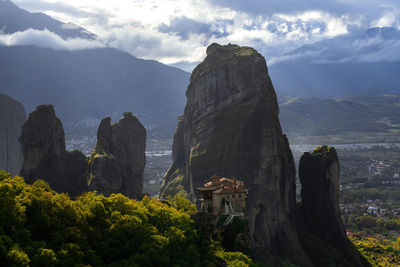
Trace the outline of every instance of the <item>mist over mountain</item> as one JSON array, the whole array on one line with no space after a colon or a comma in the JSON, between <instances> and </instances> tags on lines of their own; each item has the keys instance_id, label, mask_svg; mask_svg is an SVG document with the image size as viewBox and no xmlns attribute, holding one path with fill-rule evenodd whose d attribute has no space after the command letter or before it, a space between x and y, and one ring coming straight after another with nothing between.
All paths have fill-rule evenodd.
<instances>
[{"instance_id":1,"label":"mist over mountain","mask_svg":"<svg viewBox=\"0 0 400 267\"><path fill-rule=\"evenodd\" d=\"M358 96L377 96L388 93L393 94L400 93L399 86L400 79L398 72L400 65L400 31L395 28L386 27L384 28L372 28L364 32L356 32L300 47L283 56L271 59L270 73L278 92L279 96L304 97L335 97Z\"/></svg>"},{"instance_id":2,"label":"mist over mountain","mask_svg":"<svg viewBox=\"0 0 400 267\"><path fill-rule=\"evenodd\" d=\"M3 34L10 34L31 29L43 30L46 29L57 34L63 38L78 38L93 39L97 36L72 23L64 23L54 19L49 16L42 13L31 13L19 7L9 0L0 0L0 29Z\"/></svg>"},{"instance_id":3,"label":"mist over mountain","mask_svg":"<svg viewBox=\"0 0 400 267\"><path fill-rule=\"evenodd\" d=\"M30 13L17 7L9 1L0 1L0 10L7 16L0 16L0 27L5 32L11 34L16 31L22 31L43 30L54 35L58 34L67 40L61 46L69 47L71 38L78 38L71 49L55 49L30 45L6 45L0 46L0 92L15 98L22 102L29 113L39 104L53 104L57 110L57 114L67 127L72 123L76 125L88 120L98 120L103 117L111 114L113 118L119 118L123 112L128 110L137 115L149 129L159 128L161 133L167 132L171 136L175 125L176 118L183 110L185 99L184 92L189 79L189 74L179 69L165 65L155 61L139 59L127 53L108 47L92 49L85 49L81 46L73 47L78 42L94 39L95 35L89 34L82 28L66 29L64 24L45 15ZM48 36L50 43L53 36ZM55 47L53 43L48 47Z\"/></svg>"},{"instance_id":4,"label":"mist over mountain","mask_svg":"<svg viewBox=\"0 0 400 267\"><path fill-rule=\"evenodd\" d=\"M179 69L150 60L139 59L127 53L106 46L97 40L95 35L88 33L85 29L55 20L44 14L27 12L8 1L0 1L0 27L5 35L14 37L6 40L0 48L0 92L11 96L22 102L29 113L38 105L45 103L54 105L60 118L64 123L67 132L83 135L94 134L99 120L110 114L115 120L128 110L136 114L148 129L150 136L171 137L175 127L176 117L182 113L185 101L184 92L189 81L189 74ZM323 134L354 130L358 124L352 122L364 121L364 128L368 130L391 130L391 126L386 123L388 114L366 115L371 106L355 101L354 97L368 97L399 93L399 85L400 54L395 52L400 49L400 31L395 28L385 27L353 32L300 47L284 55L270 58L269 71L281 103L281 119L284 130L290 133L312 134ZM394 105L389 111L396 115L398 107ZM326 98L344 98L353 98L335 100ZM176 68L185 65L175 64ZM294 97L299 99L287 102ZM324 112L313 112L320 109ZM37 43L41 46L31 45Z\"/></svg>"}]
</instances>

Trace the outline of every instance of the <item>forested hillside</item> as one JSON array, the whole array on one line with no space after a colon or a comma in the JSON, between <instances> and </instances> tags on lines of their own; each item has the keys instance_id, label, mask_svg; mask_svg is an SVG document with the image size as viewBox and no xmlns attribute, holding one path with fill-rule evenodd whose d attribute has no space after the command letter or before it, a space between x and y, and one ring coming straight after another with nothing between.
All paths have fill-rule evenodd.
<instances>
[{"instance_id":1,"label":"forested hillside","mask_svg":"<svg viewBox=\"0 0 400 267\"><path fill-rule=\"evenodd\" d=\"M222 266L226 265L245 266L253 262L245 255L238 252L225 252L217 242L201 238L201 232L189 215L195 211L194 205L181 194L171 199L169 205L147 197L140 201L130 199L120 194L114 194L107 198L92 191L72 200L67 194L57 194L43 180L38 180L32 185L27 185L21 177L13 177L4 171L0 171L0 262L8 266L173 266Z\"/></svg>"}]
</instances>

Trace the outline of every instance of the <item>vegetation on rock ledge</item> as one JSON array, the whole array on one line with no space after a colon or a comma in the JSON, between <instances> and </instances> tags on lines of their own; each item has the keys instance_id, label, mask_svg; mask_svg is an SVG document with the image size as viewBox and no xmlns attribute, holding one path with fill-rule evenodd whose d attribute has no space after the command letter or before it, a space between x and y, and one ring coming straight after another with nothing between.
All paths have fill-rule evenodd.
<instances>
[{"instance_id":1,"label":"vegetation on rock ledge","mask_svg":"<svg viewBox=\"0 0 400 267\"><path fill-rule=\"evenodd\" d=\"M321 157L326 158L328 157L330 153L334 153L335 152L335 148L334 147L330 147L326 145L325 145L317 147L313 150L311 155L315 157Z\"/></svg>"}]
</instances>

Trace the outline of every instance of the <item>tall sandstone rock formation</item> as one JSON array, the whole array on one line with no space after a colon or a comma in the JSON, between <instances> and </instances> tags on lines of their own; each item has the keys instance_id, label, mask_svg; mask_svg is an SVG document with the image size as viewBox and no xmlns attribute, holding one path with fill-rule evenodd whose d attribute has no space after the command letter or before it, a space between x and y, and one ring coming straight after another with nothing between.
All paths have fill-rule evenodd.
<instances>
[{"instance_id":1,"label":"tall sandstone rock formation","mask_svg":"<svg viewBox=\"0 0 400 267\"><path fill-rule=\"evenodd\" d=\"M37 179L42 179L49 183L52 188L58 192L67 192L73 195L78 195L86 190L86 181L85 174L87 165L86 158L80 151L66 152L64 130L61 122L56 116L54 109L52 105L40 105L30 114L28 119L23 126L21 136L19 140L21 144L24 157L23 165L20 174L28 183L32 183Z\"/></svg>"},{"instance_id":2,"label":"tall sandstone rock formation","mask_svg":"<svg viewBox=\"0 0 400 267\"><path fill-rule=\"evenodd\" d=\"M311 153L305 153L301 158L299 166L299 175L302 187L301 192L302 207L299 211L301 222L300 231L308 233L321 240L326 244L337 250L341 255L343 259L353 266L369 266L368 262L360 255L355 247L347 237L341 217L339 206L339 184L340 168L336 150L332 147L323 146L316 149ZM317 248L309 245L312 238L308 235L303 233L302 236L303 243L309 243L303 247L310 247L309 254L314 261L318 261L318 265L322 266L330 263L328 262L321 262L321 254L314 257L311 254L316 254ZM338 262L337 266L345 264Z\"/></svg>"},{"instance_id":3,"label":"tall sandstone rock formation","mask_svg":"<svg viewBox=\"0 0 400 267\"><path fill-rule=\"evenodd\" d=\"M25 111L24 107L21 103L10 97L4 94L0 94L0 169L9 172L13 174L18 174L21 169L23 161L23 157L21 148L18 139L21 133L22 126L26 119Z\"/></svg>"},{"instance_id":4,"label":"tall sandstone rock formation","mask_svg":"<svg viewBox=\"0 0 400 267\"><path fill-rule=\"evenodd\" d=\"M98 143L89 161L80 151L66 151L64 130L61 121L57 118L52 105L40 105L30 114L28 119L23 126L20 140L24 157L23 167L20 174L28 183L32 183L37 179L42 179L48 182L52 188L58 192L67 192L74 197L88 190L96 190L103 194L122 193L130 197L138 197L142 194L143 186L143 175L145 159L146 130L136 117L129 113L125 113L123 117L118 123L111 125L111 118L102 119L98 132Z\"/></svg>"},{"instance_id":5,"label":"tall sandstone rock formation","mask_svg":"<svg viewBox=\"0 0 400 267\"><path fill-rule=\"evenodd\" d=\"M224 46L213 44L207 48L207 58L195 68L191 76L190 83L186 92L187 102L184 113L179 119L174 139L173 150L173 163L165 175L161 192L162 197L174 193L181 188L185 189L193 200L197 198L197 189L212 176L236 177L244 182L249 191L247 207L250 237L255 257L260 260L268 261L271 254L290 259L299 265L308 266L313 265L300 245L295 224L295 166L286 136L282 134L278 116L279 111L275 92L269 77L265 60L255 49L228 44Z\"/></svg>"},{"instance_id":6,"label":"tall sandstone rock formation","mask_svg":"<svg viewBox=\"0 0 400 267\"><path fill-rule=\"evenodd\" d=\"M113 193L122 193L129 197L137 198L141 196L143 189L143 175L145 164L146 131L144 127L136 117L129 112L123 114L123 116L118 123L111 125L111 118L108 117L103 119L100 124L97 135L98 140L95 148L89 161L88 177L90 190L95 190L106 195Z\"/></svg>"}]
</instances>

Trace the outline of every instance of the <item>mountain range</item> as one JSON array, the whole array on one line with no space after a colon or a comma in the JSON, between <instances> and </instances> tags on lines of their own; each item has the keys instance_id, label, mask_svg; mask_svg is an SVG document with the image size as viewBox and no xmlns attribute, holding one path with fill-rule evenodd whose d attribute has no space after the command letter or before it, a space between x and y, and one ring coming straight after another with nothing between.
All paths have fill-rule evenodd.
<instances>
[{"instance_id":1,"label":"mountain range","mask_svg":"<svg viewBox=\"0 0 400 267\"><path fill-rule=\"evenodd\" d=\"M396 133L400 131L400 96L390 95L384 95L382 96L377 96L332 99L304 98L294 98L280 104L280 118L284 132L300 135L318 135L341 134L347 132L361 132L365 133L388 132Z\"/></svg>"},{"instance_id":2,"label":"mountain range","mask_svg":"<svg viewBox=\"0 0 400 267\"><path fill-rule=\"evenodd\" d=\"M27 30L32 29L42 30L46 29L64 38L78 38L93 39L97 37L94 34L89 32L83 28L71 23L64 23L54 19L47 15L42 13L32 13L20 8L11 1L9 0L0 0L0 29L3 34L10 34Z\"/></svg>"},{"instance_id":3,"label":"mountain range","mask_svg":"<svg viewBox=\"0 0 400 267\"><path fill-rule=\"evenodd\" d=\"M300 47L280 57L271 59L269 68L270 74L279 96L300 97L320 97L324 98L366 96L379 96L385 94L399 94L400 77L398 73L400 66L400 31L395 28L386 27L384 28L373 28L360 32L356 32L306 45Z\"/></svg>"},{"instance_id":4,"label":"mountain range","mask_svg":"<svg viewBox=\"0 0 400 267\"><path fill-rule=\"evenodd\" d=\"M28 113L40 104L53 104L59 118L63 121L67 134L82 136L95 134L96 128L101 118L111 115L114 120L120 117L125 111L131 111L139 118L149 131L149 137L171 138L176 124L176 119L184 110L186 88L189 83L189 72L151 60L144 60L102 44L98 48L57 49L32 45L2 45L0 39L0 93L8 95L23 103ZM366 31L353 33L302 46L280 57L269 60L269 73L277 92L281 110L280 119L285 132L301 135L332 134L350 131L397 131L400 105L391 101L396 98L381 95L388 94L399 95L400 77L398 73L400 66L400 30L393 28L373 28ZM97 41L97 36L74 24L60 22L42 13L31 13L20 8L8 0L1 0L0 5L0 22L1 36L32 30L45 31L55 34L66 41L76 38L85 41ZM384 112L379 111L377 107L383 107Z\"/></svg>"},{"instance_id":5,"label":"mountain range","mask_svg":"<svg viewBox=\"0 0 400 267\"><path fill-rule=\"evenodd\" d=\"M85 122L92 120L98 120L111 114L114 119L118 118L126 111L130 111L137 115L150 131L155 128L162 133L166 132L171 137L176 119L183 109L185 101L184 92L189 79L189 74L179 69L151 60L145 60L137 58L127 53L108 47L92 49L66 50L58 50L30 45L15 46L0 46L0 92L11 96L23 103L28 112L32 111L38 104L53 104L59 117L65 123L68 132L68 126L78 125L85 126ZM43 14L37 13L31 13L19 8L11 2L7 1L0 1L0 26L4 33L11 34L15 32L30 29L53 31L66 40L73 38L94 39L94 35L78 27L72 27Z\"/></svg>"}]
</instances>

